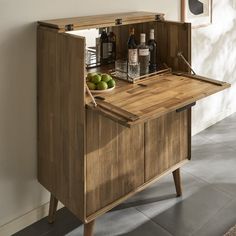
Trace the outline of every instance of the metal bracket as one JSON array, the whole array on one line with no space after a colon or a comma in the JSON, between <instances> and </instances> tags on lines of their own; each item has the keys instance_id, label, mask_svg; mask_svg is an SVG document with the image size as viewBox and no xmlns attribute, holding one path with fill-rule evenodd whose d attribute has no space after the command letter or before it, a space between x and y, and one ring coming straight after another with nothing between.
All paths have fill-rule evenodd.
<instances>
[{"instance_id":1,"label":"metal bracket","mask_svg":"<svg viewBox=\"0 0 236 236\"><path fill-rule=\"evenodd\" d=\"M196 75L195 71L193 69L190 64L183 55L182 52L178 52L177 54L178 58L179 56L183 61L189 68L193 73L195 75Z\"/></svg>"},{"instance_id":2,"label":"metal bracket","mask_svg":"<svg viewBox=\"0 0 236 236\"><path fill-rule=\"evenodd\" d=\"M122 25L122 19L120 18L116 19L115 20L115 25Z\"/></svg>"},{"instance_id":3,"label":"metal bracket","mask_svg":"<svg viewBox=\"0 0 236 236\"><path fill-rule=\"evenodd\" d=\"M97 104L94 97L91 92L90 89L89 89L87 84L85 84L86 88L86 92L87 91L89 95L92 100L92 102L94 105L94 107L97 107Z\"/></svg>"},{"instance_id":4,"label":"metal bracket","mask_svg":"<svg viewBox=\"0 0 236 236\"><path fill-rule=\"evenodd\" d=\"M69 25L65 25L65 31L70 31L74 30L74 25L72 24L67 24Z\"/></svg>"}]
</instances>

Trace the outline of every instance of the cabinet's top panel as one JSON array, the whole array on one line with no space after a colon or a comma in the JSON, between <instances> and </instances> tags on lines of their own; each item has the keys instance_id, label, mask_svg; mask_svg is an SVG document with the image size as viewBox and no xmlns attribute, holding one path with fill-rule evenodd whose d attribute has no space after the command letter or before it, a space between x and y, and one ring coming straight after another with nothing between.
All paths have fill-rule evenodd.
<instances>
[{"instance_id":1,"label":"cabinet's top panel","mask_svg":"<svg viewBox=\"0 0 236 236\"><path fill-rule=\"evenodd\" d=\"M107 14L101 15L87 16L68 18L59 19L55 19L43 21L39 21L39 24L42 25L53 28L63 31L93 28L104 27L113 26L123 24L128 24L139 23L157 20L161 20L164 18L164 14L160 13L148 12L124 12L126 13Z\"/></svg>"}]
</instances>

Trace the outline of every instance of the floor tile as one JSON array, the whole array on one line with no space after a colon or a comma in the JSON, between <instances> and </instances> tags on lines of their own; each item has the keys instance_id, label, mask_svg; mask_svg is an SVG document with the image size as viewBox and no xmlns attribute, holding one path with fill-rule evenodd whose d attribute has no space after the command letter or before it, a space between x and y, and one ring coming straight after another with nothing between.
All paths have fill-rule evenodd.
<instances>
[{"instance_id":1,"label":"floor tile","mask_svg":"<svg viewBox=\"0 0 236 236\"><path fill-rule=\"evenodd\" d=\"M95 236L119 236L123 235L128 236L158 236L156 235L165 236L170 236L170 234L159 226L151 221L141 213L137 211L137 210L133 208L128 209L120 210L108 212L108 213L100 217L96 220L95 231ZM83 236L83 225L73 231L67 234L67 236Z\"/></svg>"},{"instance_id":2,"label":"floor tile","mask_svg":"<svg viewBox=\"0 0 236 236\"><path fill-rule=\"evenodd\" d=\"M21 231L15 234L14 236L41 236L46 234L49 235L58 235L56 236L64 235L77 227L82 224L68 209L65 208L59 209L56 214L56 219L54 223L49 225L48 221L47 217L46 217L39 221L33 224Z\"/></svg>"},{"instance_id":3,"label":"floor tile","mask_svg":"<svg viewBox=\"0 0 236 236\"><path fill-rule=\"evenodd\" d=\"M208 128L200 133L199 134L203 137L211 140L216 144L223 144L226 146L233 147L231 148L236 148L236 125L235 118L233 119L230 117Z\"/></svg>"},{"instance_id":4,"label":"floor tile","mask_svg":"<svg viewBox=\"0 0 236 236\"><path fill-rule=\"evenodd\" d=\"M144 213L148 217L161 226L170 232L173 236L188 236L195 231L205 224L208 220L216 214L218 210L225 206L232 199L224 193L213 188L207 184L203 184L193 177L188 176L190 175L186 175L183 179L184 183L184 188L183 197L178 199L174 202L172 199L161 202L154 203L138 206L137 209ZM186 186L186 182L188 183Z\"/></svg>"},{"instance_id":5,"label":"floor tile","mask_svg":"<svg viewBox=\"0 0 236 236\"><path fill-rule=\"evenodd\" d=\"M235 169L236 163L236 150L229 147L227 147L223 144L217 144L208 142L208 143L197 146L194 147L192 153L192 160L188 164L183 167L183 170L209 183L231 195L236 197L236 173Z\"/></svg>"},{"instance_id":6,"label":"floor tile","mask_svg":"<svg viewBox=\"0 0 236 236\"><path fill-rule=\"evenodd\" d=\"M38 232L32 227L30 226L18 232L17 233L12 235L13 236L40 236L43 234Z\"/></svg>"},{"instance_id":7,"label":"floor tile","mask_svg":"<svg viewBox=\"0 0 236 236\"><path fill-rule=\"evenodd\" d=\"M234 201L229 202L226 206L217 212L215 216L214 216L201 228L195 232L192 236L221 236L225 234L230 228L236 224L236 213L235 215L236 209L236 200L232 200Z\"/></svg>"}]
</instances>

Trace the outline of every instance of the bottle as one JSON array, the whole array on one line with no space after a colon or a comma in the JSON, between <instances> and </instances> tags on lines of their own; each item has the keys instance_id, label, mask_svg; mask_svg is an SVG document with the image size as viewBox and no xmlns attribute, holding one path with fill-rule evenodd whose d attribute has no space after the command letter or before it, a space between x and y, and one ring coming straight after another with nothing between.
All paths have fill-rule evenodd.
<instances>
[{"instance_id":1,"label":"bottle","mask_svg":"<svg viewBox=\"0 0 236 236\"><path fill-rule=\"evenodd\" d=\"M109 62L114 62L116 59L116 36L112 30L112 27L109 27L108 42L108 50L109 58Z\"/></svg>"},{"instance_id":2,"label":"bottle","mask_svg":"<svg viewBox=\"0 0 236 236\"><path fill-rule=\"evenodd\" d=\"M138 62L138 52L137 43L135 39L134 30L134 29L133 27L130 31L130 36L128 40L128 63L133 64L139 63Z\"/></svg>"},{"instance_id":3,"label":"bottle","mask_svg":"<svg viewBox=\"0 0 236 236\"><path fill-rule=\"evenodd\" d=\"M109 63L108 62L109 55L108 50L108 36L105 28L103 28L100 39L100 54L101 52L100 61L103 64Z\"/></svg>"},{"instance_id":4,"label":"bottle","mask_svg":"<svg viewBox=\"0 0 236 236\"><path fill-rule=\"evenodd\" d=\"M148 42L149 49L150 53L150 58L149 71L151 72L155 72L157 69L157 44L154 37L154 29L151 29L150 32L150 38Z\"/></svg>"},{"instance_id":5,"label":"bottle","mask_svg":"<svg viewBox=\"0 0 236 236\"><path fill-rule=\"evenodd\" d=\"M101 51L99 50L101 50L100 37L97 37L95 43L96 41L96 63L99 64L100 62Z\"/></svg>"},{"instance_id":6,"label":"bottle","mask_svg":"<svg viewBox=\"0 0 236 236\"><path fill-rule=\"evenodd\" d=\"M138 59L140 63L140 75L144 75L149 73L149 48L147 44L146 46L146 35L143 33L141 33L140 36L140 45L138 47Z\"/></svg>"}]
</instances>

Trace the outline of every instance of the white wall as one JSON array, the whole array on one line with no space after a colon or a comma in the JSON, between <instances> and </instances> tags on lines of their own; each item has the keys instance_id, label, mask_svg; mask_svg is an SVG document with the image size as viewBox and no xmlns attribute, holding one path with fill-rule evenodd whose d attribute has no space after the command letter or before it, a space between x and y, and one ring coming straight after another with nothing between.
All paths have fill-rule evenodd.
<instances>
[{"instance_id":1,"label":"white wall","mask_svg":"<svg viewBox=\"0 0 236 236\"><path fill-rule=\"evenodd\" d=\"M217 94L198 102L193 112L193 133L196 133L222 119L226 116L236 111L236 101L235 97L236 81L236 5L236 0L213 0L213 24L210 26L192 31L192 56L193 58L192 63L197 73L206 76L231 83L232 87L225 91Z\"/></svg>"},{"instance_id":2,"label":"white wall","mask_svg":"<svg viewBox=\"0 0 236 236\"><path fill-rule=\"evenodd\" d=\"M35 21L40 20L54 18L115 12L142 10L164 12L167 19L176 20L180 18L180 9L179 0L147 0L143 1L129 0L112 1L106 0L99 0L96 5L94 0L83 1L79 0L23 0L19 1L9 0L0 0L0 227L49 201L48 194L37 182L36 177L36 26ZM215 0L214 17L215 22L212 26L202 29L193 31L193 64L197 72L201 74L227 81L235 82L236 69L235 65L236 57L235 45L236 33L232 30L235 25L235 13L231 6L231 0ZM195 132L236 110L233 98L233 89L202 101L195 109L193 116Z\"/></svg>"}]
</instances>

